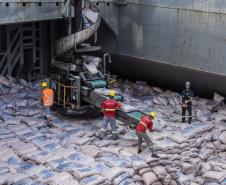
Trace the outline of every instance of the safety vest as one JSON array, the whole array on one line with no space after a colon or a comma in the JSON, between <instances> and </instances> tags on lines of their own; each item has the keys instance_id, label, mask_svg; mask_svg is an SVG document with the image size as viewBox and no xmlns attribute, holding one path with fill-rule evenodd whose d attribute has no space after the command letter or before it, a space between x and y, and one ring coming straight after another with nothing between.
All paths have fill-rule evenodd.
<instances>
[{"instance_id":1,"label":"safety vest","mask_svg":"<svg viewBox=\"0 0 226 185\"><path fill-rule=\"evenodd\" d=\"M146 132L147 128L149 130L152 130L153 124L153 123L150 117L148 116L143 116L137 126L136 129L137 132Z\"/></svg>"},{"instance_id":2,"label":"safety vest","mask_svg":"<svg viewBox=\"0 0 226 185\"><path fill-rule=\"evenodd\" d=\"M105 111L111 112L117 110L115 109L110 109L106 108L102 110Z\"/></svg>"},{"instance_id":3,"label":"safety vest","mask_svg":"<svg viewBox=\"0 0 226 185\"><path fill-rule=\"evenodd\" d=\"M138 123L142 125L147 129L148 128L147 124L142 121L141 121Z\"/></svg>"},{"instance_id":4,"label":"safety vest","mask_svg":"<svg viewBox=\"0 0 226 185\"><path fill-rule=\"evenodd\" d=\"M43 93L42 96L43 105L46 107L51 107L53 105L54 97L54 91L51 89L46 89L41 93Z\"/></svg>"},{"instance_id":5,"label":"safety vest","mask_svg":"<svg viewBox=\"0 0 226 185\"><path fill-rule=\"evenodd\" d=\"M121 106L120 102L117 101L112 99L108 99L110 100L105 100L102 104L102 111L104 112L104 116L111 117L115 117L116 113L116 109L120 108Z\"/></svg>"}]
</instances>

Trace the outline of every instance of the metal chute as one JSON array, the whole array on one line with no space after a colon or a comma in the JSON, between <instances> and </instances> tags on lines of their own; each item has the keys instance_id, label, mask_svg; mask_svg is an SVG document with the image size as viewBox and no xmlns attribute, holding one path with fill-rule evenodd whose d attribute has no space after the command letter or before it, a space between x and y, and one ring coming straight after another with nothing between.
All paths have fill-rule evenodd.
<instances>
[{"instance_id":1,"label":"metal chute","mask_svg":"<svg viewBox=\"0 0 226 185\"><path fill-rule=\"evenodd\" d=\"M90 4L90 3L83 8L83 12L85 16L91 23L89 27L80 31L76 32L72 34L57 40L56 45L56 55L58 56L62 55L68 51L69 51L74 48L75 50L76 48L76 46L87 40L95 33L96 33L100 25L101 19L100 11L93 5ZM68 6L69 0L65 3L65 11L63 12L67 14L67 10L68 8L66 6Z\"/></svg>"}]
</instances>

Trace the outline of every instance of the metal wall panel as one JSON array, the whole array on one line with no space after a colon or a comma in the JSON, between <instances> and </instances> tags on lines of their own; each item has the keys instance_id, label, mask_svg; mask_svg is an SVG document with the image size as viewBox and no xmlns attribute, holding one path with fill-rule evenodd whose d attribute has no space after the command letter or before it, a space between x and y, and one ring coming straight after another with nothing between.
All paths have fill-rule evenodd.
<instances>
[{"instance_id":1,"label":"metal wall panel","mask_svg":"<svg viewBox=\"0 0 226 185\"><path fill-rule=\"evenodd\" d=\"M62 10L64 5L64 1L62 0L8 0L6 1L0 1L0 24L18 23L23 22L33 21L44 20L55 19L62 18Z\"/></svg>"},{"instance_id":2,"label":"metal wall panel","mask_svg":"<svg viewBox=\"0 0 226 185\"><path fill-rule=\"evenodd\" d=\"M0 3L40 3L38 2L43 3L56 3L56 2L60 3L64 3L64 0L0 0Z\"/></svg>"},{"instance_id":3,"label":"metal wall panel","mask_svg":"<svg viewBox=\"0 0 226 185\"><path fill-rule=\"evenodd\" d=\"M221 13L226 13L226 8L225 10L226 5L226 1L224 0L91 0L89 1L97 2L108 3L112 3L120 5L124 5L128 4L152 6L157 7L175 9L180 9L196 11L210 12Z\"/></svg>"},{"instance_id":4,"label":"metal wall panel","mask_svg":"<svg viewBox=\"0 0 226 185\"><path fill-rule=\"evenodd\" d=\"M99 6L100 10L101 8L101 12L102 18L103 18L105 22L113 32L116 35L118 35L118 31L119 21L118 17L119 13L119 9L118 9L117 5L116 5L112 3L107 4L103 3L102 2Z\"/></svg>"},{"instance_id":5,"label":"metal wall panel","mask_svg":"<svg viewBox=\"0 0 226 185\"><path fill-rule=\"evenodd\" d=\"M180 93L183 88L184 90L184 85L186 80L191 81L193 91L194 89L195 96L199 96L207 98L212 98L215 92L216 92L226 97L226 86L224 85L226 82L226 76L213 74L212 73L204 72L197 70L192 70L188 68L180 67L174 65L157 62L139 58L126 56L124 55L112 54L111 56L113 62L111 66L111 71L113 74L117 74L122 78L131 80L135 81L139 80L142 81L146 81L152 85L160 87L164 89L169 89Z\"/></svg>"},{"instance_id":6,"label":"metal wall panel","mask_svg":"<svg viewBox=\"0 0 226 185\"><path fill-rule=\"evenodd\" d=\"M176 65L214 73L226 75L226 24L226 1L204 0L183 0L179 1L173 0L170 1L162 0L154 1L131 1L124 6L118 6L119 11L118 42L118 49L115 53L138 57L154 61Z\"/></svg>"}]
</instances>

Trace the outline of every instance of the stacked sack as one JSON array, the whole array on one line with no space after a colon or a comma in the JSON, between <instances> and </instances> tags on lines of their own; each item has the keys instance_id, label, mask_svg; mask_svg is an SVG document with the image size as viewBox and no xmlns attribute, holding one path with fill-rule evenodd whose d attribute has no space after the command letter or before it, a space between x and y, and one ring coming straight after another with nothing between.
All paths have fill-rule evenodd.
<instances>
[{"instance_id":1,"label":"stacked sack","mask_svg":"<svg viewBox=\"0 0 226 185\"><path fill-rule=\"evenodd\" d=\"M165 91L157 87L152 87L144 82L134 82L119 80L115 87L126 97L122 108L128 112L135 109L139 109L145 112L153 110L158 112L158 117L154 124L154 131L148 134L154 144L154 151L158 158L151 157L150 152L143 147L144 152L137 154L137 138L135 132L125 127L125 123L118 122L119 139L115 141L111 139L110 134L100 141L97 136L102 123L102 119L78 119L59 116L57 112L52 112L52 127L47 127L43 115L43 107L39 99L41 91L38 87L38 82L30 84L23 80L17 81L13 78L0 76L0 86L1 90L0 103L0 184L17 184L30 185L34 183L41 184L69 185L74 184L98 185L103 184L126 185L167 185L224 184L226 177L226 128L225 124L226 108L222 106L213 112L210 110L222 101L222 97L215 95L214 101L195 97L194 102L194 122L190 125L181 123L181 108L179 102L179 94L169 90ZM107 93L107 90L100 89L101 93Z\"/></svg>"}]
</instances>

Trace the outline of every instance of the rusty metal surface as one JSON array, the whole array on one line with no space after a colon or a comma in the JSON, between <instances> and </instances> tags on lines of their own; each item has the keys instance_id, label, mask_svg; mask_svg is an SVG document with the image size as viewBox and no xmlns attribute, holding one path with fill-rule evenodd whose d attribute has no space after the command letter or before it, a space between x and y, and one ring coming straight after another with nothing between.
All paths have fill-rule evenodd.
<instances>
[{"instance_id":1,"label":"rusty metal surface","mask_svg":"<svg viewBox=\"0 0 226 185\"><path fill-rule=\"evenodd\" d=\"M119 54L138 57L152 61L156 61L161 63L172 64L179 66L213 73L226 75L226 23L226 1L204 0L198 0L194 1L190 0L177 1L173 0L169 1L163 0L149 1L143 1L133 1L138 3L128 3L123 6L117 6L114 8L118 9L118 30L117 45L113 51L109 44L107 49ZM113 8L109 4L109 12L103 16L110 16ZM104 5L107 10L107 3L98 3L102 11ZM143 5L145 2L150 4L148 5ZM103 40L102 42L108 42L108 40Z\"/></svg>"},{"instance_id":2,"label":"rusty metal surface","mask_svg":"<svg viewBox=\"0 0 226 185\"><path fill-rule=\"evenodd\" d=\"M12 0L9 0L5 1L0 1L0 24L19 23L23 22L34 21L45 20L62 18L62 11L64 4L63 0Z\"/></svg>"}]
</instances>

